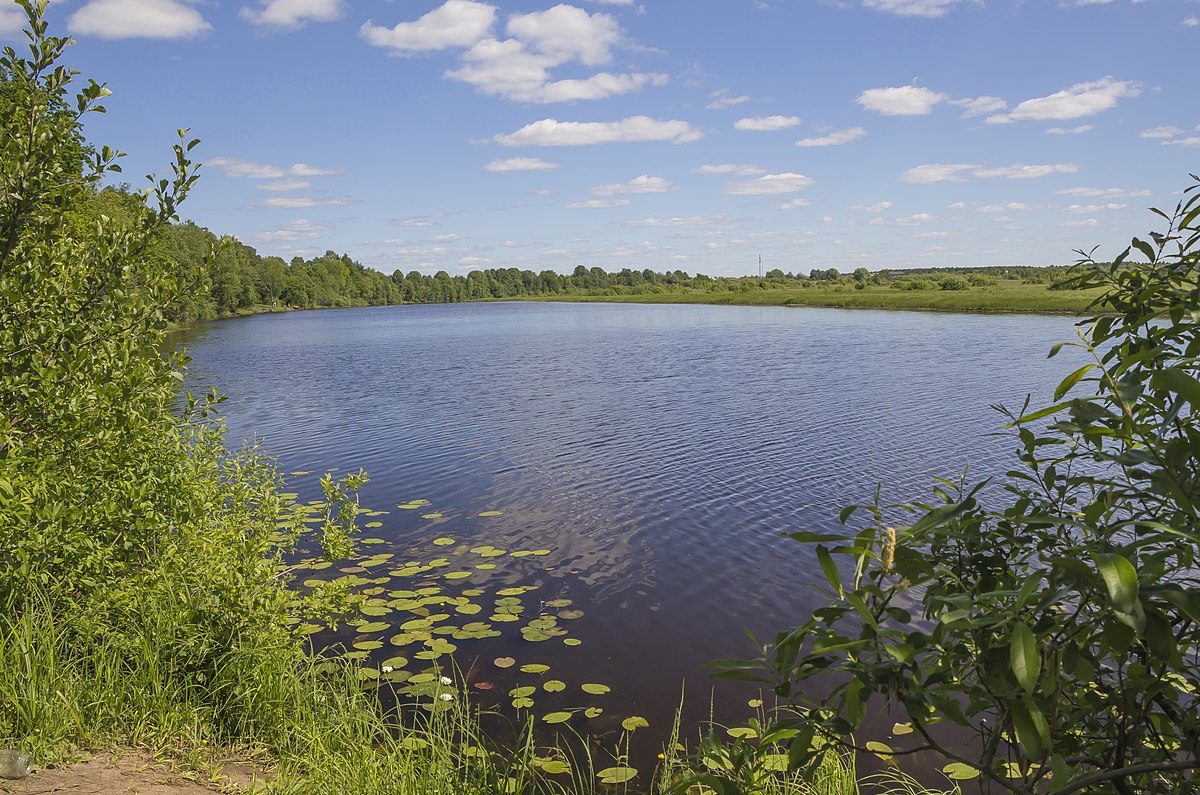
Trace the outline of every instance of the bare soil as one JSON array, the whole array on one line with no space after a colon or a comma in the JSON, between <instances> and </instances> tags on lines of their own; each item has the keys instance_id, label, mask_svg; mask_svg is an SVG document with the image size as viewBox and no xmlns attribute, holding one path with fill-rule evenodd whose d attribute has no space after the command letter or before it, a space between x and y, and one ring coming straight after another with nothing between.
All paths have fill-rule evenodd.
<instances>
[{"instance_id":1,"label":"bare soil","mask_svg":"<svg viewBox=\"0 0 1200 795\"><path fill-rule=\"evenodd\" d=\"M267 775L252 766L237 763L227 763L220 766L212 777L185 770L155 759L143 751L130 751L126 753L92 753L81 761L39 769L23 779L12 781L0 780L0 793L15 795L49 795L56 792L65 795L211 795L215 793L255 792L257 782L266 781Z\"/></svg>"}]
</instances>

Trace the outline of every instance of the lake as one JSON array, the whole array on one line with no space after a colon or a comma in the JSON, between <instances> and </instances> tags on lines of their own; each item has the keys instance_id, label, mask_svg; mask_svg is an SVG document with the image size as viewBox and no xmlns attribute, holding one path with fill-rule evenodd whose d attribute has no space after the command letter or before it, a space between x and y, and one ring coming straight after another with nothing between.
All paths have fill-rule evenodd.
<instances>
[{"instance_id":1,"label":"lake","mask_svg":"<svg viewBox=\"0 0 1200 795\"><path fill-rule=\"evenodd\" d=\"M989 403L1018 408L1029 392L1041 406L1072 363L1045 357L1052 343L1074 338L1072 317L671 305L489 303L409 306L262 315L205 325L177 335L191 357L190 389L214 385L231 397L223 410L234 439L256 436L286 472L311 471L288 482L305 500L319 496L314 476L329 469L367 470L372 480L362 492L362 505L387 511L366 534L384 541L366 550L417 562L440 556L497 567L476 570L461 587L533 584L524 619L554 613L544 602L569 599L584 615L560 622L580 644L527 640L505 623L501 637L461 641L453 657L472 681L494 686L475 695L484 706L509 705L507 691L531 678L490 663L495 656L552 666L548 676L568 683L566 693L538 693L534 714L601 703L606 713L580 725L614 742L620 718L636 713L652 723L637 735L661 744L686 682L685 720L694 726L713 709L720 720L739 721L749 715L747 687L714 682L702 665L711 658L756 656L747 631L762 639L802 622L823 602L824 579L810 549L780 536L789 531L834 529L842 506L871 499L878 483L885 503L927 498L934 475L956 479L969 463L973 479L1003 474L1017 448ZM508 551L551 550L544 556L482 558L470 550L490 546ZM579 694L581 681L613 688L599 699ZM376 662L398 651L386 643L366 656ZM412 578L420 584L442 582L436 569ZM354 641L347 633L314 637Z\"/></svg>"}]
</instances>

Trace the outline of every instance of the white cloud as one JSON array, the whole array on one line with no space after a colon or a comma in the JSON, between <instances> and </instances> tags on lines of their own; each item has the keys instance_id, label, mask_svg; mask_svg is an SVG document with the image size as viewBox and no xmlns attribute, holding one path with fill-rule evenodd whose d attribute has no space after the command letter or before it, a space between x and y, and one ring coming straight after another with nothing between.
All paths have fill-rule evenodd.
<instances>
[{"instance_id":1,"label":"white cloud","mask_svg":"<svg viewBox=\"0 0 1200 795\"><path fill-rule=\"evenodd\" d=\"M1094 218L1090 218L1085 220L1071 221L1064 222L1062 225L1066 227L1076 227L1087 228L1099 226L1100 222Z\"/></svg>"},{"instance_id":2,"label":"white cloud","mask_svg":"<svg viewBox=\"0 0 1200 795\"><path fill-rule=\"evenodd\" d=\"M950 104L964 108L962 118L969 118L996 112L1007 108L1007 102L999 97L987 96L949 100Z\"/></svg>"},{"instance_id":3,"label":"white cloud","mask_svg":"<svg viewBox=\"0 0 1200 795\"><path fill-rule=\"evenodd\" d=\"M306 189L312 185L309 181L300 179L284 179L276 181L262 184L255 186L258 190L278 192L300 190Z\"/></svg>"},{"instance_id":4,"label":"white cloud","mask_svg":"<svg viewBox=\"0 0 1200 795\"><path fill-rule=\"evenodd\" d=\"M901 216L890 219L879 217L873 219L868 223L876 225L907 226L916 226L934 221L937 218L927 213L919 213L907 216Z\"/></svg>"},{"instance_id":5,"label":"white cloud","mask_svg":"<svg viewBox=\"0 0 1200 795\"><path fill-rule=\"evenodd\" d=\"M306 219L297 219L297 220L278 226L271 230L261 232L251 236L250 241L256 243L270 243L303 239L311 239L319 237L320 232L332 229L332 225L315 223Z\"/></svg>"},{"instance_id":6,"label":"white cloud","mask_svg":"<svg viewBox=\"0 0 1200 795\"><path fill-rule=\"evenodd\" d=\"M209 31L212 27L199 12L177 0L92 0L72 14L68 21L68 30L73 33L107 39L141 38L170 39L193 37Z\"/></svg>"},{"instance_id":7,"label":"white cloud","mask_svg":"<svg viewBox=\"0 0 1200 795\"><path fill-rule=\"evenodd\" d=\"M775 131L797 126L801 123L800 117L794 116L771 115L767 116L751 117L740 119L734 124L734 129L745 131Z\"/></svg>"},{"instance_id":8,"label":"white cloud","mask_svg":"<svg viewBox=\"0 0 1200 795\"><path fill-rule=\"evenodd\" d=\"M469 47L483 38L490 32L496 18L496 7L472 0L448 0L442 6L427 13L414 22L402 22L390 28L375 25L370 19L360 27L360 35L371 45L391 48L397 54L409 54L443 49L451 47Z\"/></svg>"},{"instance_id":9,"label":"white cloud","mask_svg":"<svg viewBox=\"0 0 1200 795\"><path fill-rule=\"evenodd\" d=\"M801 147L821 147L845 144L866 137L867 133L862 127L854 127L832 133L826 136L805 138L796 141L795 145Z\"/></svg>"},{"instance_id":10,"label":"white cloud","mask_svg":"<svg viewBox=\"0 0 1200 795\"><path fill-rule=\"evenodd\" d=\"M711 110L719 110L750 101L751 97L744 95L732 96L727 89L720 89L709 95L713 98L704 108Z\"/></svg>"},{"instance_id":11,"label":"white cloud","mask_svg":"<svg viewBox=\"0 0 1200 795\"><path fill-rule=\"evenodd\" d=\"M630 200L626 199L592 199L572 202L565 206L570 209L606 209L630 205Z\"/></svg>"},{"instance_id":12,"label":"white cloud","mask_svg":"<svg viewBox=\"0 0 1200 795\"><path fill-rule=\"evenodd\" d=\"M272 197L264 201L262 206L270 208L295 209L309 208L319 206L344 206L354 203L349 199L343 198L321 199L310 197L298 197Z\"/></svg>"},{"instance_id":13,"label":"white cloud","mask_svg":"<svg viewBox=\"0 0 1200 795\"><path fill-rule=\"evenodd\" d=\"M558 164L546 161L539 158L523 157L497 159L484 166L485 170L495 173L506 173L516 171L530 171L553 170L559 168Z\"/></svg>"},{"instance_id":14,"label":"white cloud","mask_svg":"<svg viewBox=\"0 0 1200 795\"><path fill-rule=\"evenodd\" d=\"M1138 96L1141 92L1141 85L1134 81L1118 81L1109 76L1100 80L1076 84L1047 96L1026 100L1017 105L1011 112L987 117L987 123L1003 123L1018 121L1068 120L1092 115L1114 107L1119 99Z\"/></svg>"},{"instance_id":15,"label":"white cloud","mask_svg":"<svg viewBox=\"0 0 1200 795\"><path fill-rule=\"evenodd\" d=\"M1085 198L1138 198L1153 195L1147 190L1131 190L1116 188L1103 189L1078 187L1057 191L1056 195L1060 195Z\"/></svg>"},{"instance_id":16,"label":"white cloud","mask_svg":"<svg viewBox=\"0 0 1200 795\"><path fill-rule=\"evenodd\" d=\"M1139 137L1149 139L1164 139L1176 137L1184 131L1180 128L1173 125L1169 125L1143 130L1139 133Z\"/></svg>"},{"instance_id":17,"label":"white cloud","mask_svg":"<svg viewBox=\"0 0 1200 795\"><path fill-rule=\"evenodd\" d=\"M694 173L702 174L715 175L733 174L740 176L751 176L765 173L766 169L755 165L747 164L707 164L694 169Z\"/></svg>"},{"instance_id":18,"label":"white cloud","mask_svg":"<svg viewBox=\"0 0 1200 795\"><path fill-rule=\"evenodd\" d=\"M965 202L959 201L946 206L949 209L965 209L966 205Z\"/></svg>"},{"instance_id":19,"label":"white cloud","mask_svg":"<svg viewBox=\"0 0 1200 795\"><path fill-rule=\"evenodd\" d=\"M556 64L578 59L584 65L593 66L608 63L611 59L611 48L622 39L616 20L606 13L588 14L585 10L569 5L559 4L545 11L512 15L506 27L507 32Z\"/></svg>"},{"instance_id":20,"label":"white cloud","mask_svg":"<svg viewBox=\"0 0 1200 795\"><path fill-rule=\"evenodd\" d=\"M412 23L401 23L390 29L367 23L360 28L363 38L373 45L391 48L395 54L409 54L453 47L465 48L460 67L445 71L445 77L466 82L483 93L523 102L545 103L597 99L635 91L649 85L660 86L669 81L666 75L654 73L615 74L603 71L586 77L554 80L549 70L575 60L585 66L597 66L612 61L612 49L623 41L615 18L561 3L545 11L511 15L504 29L510 38L498 39L491 34L497 12L493 6L471 0L449 0L443 5Z\"/></svg>"},{"instance_id":21,"label":"white cloud","mask_svg":"<svg viewBox=\"0 0 1200 795\"><path fill-rule=\"evenodd\" d=\"M723 214L708 214L710 215L683 217L661 218L652 217L635 221L625 222L625 226L648 227L670 227L696 225L709 225L727 220L727 216Z\"/></svg>"},{"instance_id":22,"label":"white cloud","mask_svg":"<svg viewBox=\"0 0 1200 795\"><path fill-rule=\"evenodd\" d=\"M864 0L864 6L871 9L903 16L917 16L929 18L942 17L955 7L960 0Z\"/></svg>"},{"instance_id":23,"label":"white cloud","mask_svg":"<svg viewBox=\"0 0 1200 795\"><path fill-rule=\"evenodd\" d=\"M284 29L296 29L310 22L328 22L340 19L345 10L345 3L341 0L259 0L257 9L244 5L240 11L241 16L254 24Z\"/></svg>"},{"instance_id":24,"label":"white cloud","mask_svg":"<svg viewBox=\"0 0 1200 795\"><path fill-rule=\"evenodd\" d=\"M752 195L771 195L796 192L804 189L813 184L812 178L797 173L785 172L786 173L767 174L752 180L727 183L723 192L729 195L747 196Z\"/></svg>"},{"instance_id":25,"label":"white cloud","mask_svg":"<svg viewBox=\"0 0 1200 795\"><path fill-rule=\"evenodd\" d=\"M979 207L977 211L984 213L1002 213L1012 211L1019 211L1027 209L1027 205L1020 202L1010 202L1005 204L992 204Z\"/></svg>"},{"instance_id":26,"label":"white cloud","mask_svg":"<svg viewBox=\"0 0 1200 795\"><path fill-rule=\"evenodd\" d=\"M1190 136L1192 137L1180 138L1164 141L1164 145L1173 145L1187 147L1200 146L1200 136Z\"/></svg>"},{"instance_id":27,"label":"white cloud","mask_svg":"<svg viewBox=\"0 0 1200 795\"><path fill-rule=\"evenodd\" d=\"M861 93L856 102L866 109L885 115L926 115L931 113L934 106L946 98L945 94L932 91L926 88L917 86L894 87L869 89Z\"/></svg>"},{"instance_id":28,"label":"white cloud","mask_svg":"<svg viewBox=\"0 0 1200 795\"><path fill-rule=\"evenodd\" d=\"M1026 179L1040 177L1055 173L1075 173L1079 167L1073 164L1057 164L1033 165L1015 164L1003 167L987 167L976 164L925 164L907 170L900 175L900 181L912 184L932 184L942 182L962 182L969 176L981 178L1002 177L1010 179Z\"/></svg>"},{"instance_id":29,"label":"white cloud","mask_svg":"<svg viewBox=\"0 0 1200 795\"><path fill-rule=\"evenodd\" d=\"M256 179L278 179L286 176L301 177L308 177L334 175L344 173L345 169L317 167L302 163L297 163L287 168L254 162L235 157L218 156L210 159L204 164L221 170L226 176ZM263 187L266 191L272 188ZM284 190L289 188L278 188Z\"/></svg>"},{"instance_id":30,"label":"white cloud","mask_svg":"<svg viewBox=\"0 0 1200 795\"><path fill-rule=\"evenodd\" d=\"M529 124L512 133L494 136L493 140L507 147L532 146L574 146L624 142L656 142L689 143L701 138L702 134L687 122L679 120L658 120L645 116L635 116L613 122L568 122L547 118Z\"/></svg>"},{"instance_id":31,"label":"white cloud","mask_svg":"<svg viewBox=\"0 0 1200 795\"><path fill-rule=\"evenodd\" d=\"M601 185L591 188L588 192L600 196L610 196L620 194L637 194L660 193L671 191L677 189L669 180L661 177L653 177L646 175L641 175L625 183Z\"/></svg>"},{"instance_id":32,"label":"white cloud","mask_svg":"<svg viewBox=\"0 0 1200 795\"><path fill-rule=\"evenodd\" d=\"M889 209L893 206L893 202L885 200L869 205L858 204L851 206L851 209L859 210L871 213L878 213Z\"/></svg>"},{"instance_id":33,"label":"white cloud","mask_svg":"<svg viewBox=\"0 0 1200 795\"><path fill-rule=\"evenodd\" d=\"M405 227L426 227L439 225L435 216L419 216L397 219L393 219L389 221L389 225Z\"/></svg>"},{"instance_id":34,"label":"white cloud","mask_svg":"<svg viewBox=\"0 0 1200 795\"><path fill-rule=\"evenodd\" d=\"M1127 208L1127 204L1110 202L1105 204L1090 204L1086 205L1074 204L1069 205L1064 208L1062 212L1073 214L1089 214L1105 210L1117 210Z\"/></svg>"},{"instance_id":35,"label":"white cloud","mask_svg":"<svg viewBox=\"0 0 1200 795\"><path fill-rule=\"evenodd\" d=\"M5 2L0 8L0 35L10 35L18 32L27 24L27 18L23 10L12 3Z\"/></svg>"},{"instance_id":36,"label":"white cloud","mask_svg":"<svg viewBox=\"0 0 1200 795\"><path fill-rule=\"evenodd\" d=\"M1185 18L1181 23L1181 27L1187 28L1200 26L1200 17L1192 15Z\"/></svg>"},{"instance_id":37,"label":"white cloud","mask_svg":"<svg viewBox=\"0 0 1200 795\"><path fill-rule=\"evenodd\" d=\"M1048 128L1044 131L1048 134L1059 135L1069 135L1086 133L1095 129L1094 125L1080 125L1072 128L1054 127Z\"/></svg>"},{"instance_id":38,"label":"white cloud","mask_svg":"<svg viewBox=\"0 0 1200 795\"><path fill-rule=\"evenodd\" d=\"M805 199L798 198L778 204L777 207L782 210L793 209L811 206L812 202Z\"/></svg>"}]
</instances>

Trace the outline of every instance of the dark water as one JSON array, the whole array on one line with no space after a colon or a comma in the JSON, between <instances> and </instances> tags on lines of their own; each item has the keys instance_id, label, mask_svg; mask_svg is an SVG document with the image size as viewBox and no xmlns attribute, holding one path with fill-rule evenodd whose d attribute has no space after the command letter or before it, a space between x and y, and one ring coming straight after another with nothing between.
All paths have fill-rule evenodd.
<instances>
[{"instance_id":1,"label":"dark water","mask_svg":"<svg viewBox=\"0 0 1200 795\"><path fill-rule=\"evenodd\" d=\"M559 680L611 684L605 719L636 713L649 718L660 743L687 680L685 720L706 717L712 700L719 718L741 720L748 714L745 689L715 685L701 665L712 658L755 656L746 631L763 638L802 621L821 603L823 578L809 550L779 536L783 531L833 529L842 505L869 500L879 483L886 501L924 498L934 475L956 478L969 462L974 477L1002 474L1016 443L996 434L1002 421L988 404L1019 405L1028 392L1042 405L1071 362L1044 358L1052 343L1074 337L1071 318L778 308L504 303L339 310L256 317L211 324L179 337L192 357L191 387L215 385L231 396L225 412L234 438L258 436L286 470L365 469L372 475L362 502L385 510L412 499L427 499L443 519L422 520L422 511L393 510L373 532L402 549L421 547L437 536L513 549L552 549L551 556L527 559L507 576L540 585L539 598L571 597L587 614L569 627L583 645L529 644L514 633L471 645L459 665L508 653L521 662L547 662ZM489 704L504 702L509 681L483 663L472 674L497 679ZM296 490L312 492L313 483L299 478Z\"/></svg>"}]
</instances>

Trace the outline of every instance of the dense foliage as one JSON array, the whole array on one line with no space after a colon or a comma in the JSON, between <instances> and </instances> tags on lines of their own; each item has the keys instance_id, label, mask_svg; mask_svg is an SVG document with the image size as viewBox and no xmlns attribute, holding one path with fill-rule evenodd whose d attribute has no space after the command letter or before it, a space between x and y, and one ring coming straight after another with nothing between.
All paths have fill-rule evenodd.
<instances>
[{"instance_id":1,"label":"dense foliage","mask_svg":"<svg viewBox=\"0 0 1200 795\"><path fill-rule=\"evenodd\" d=\"M1082 260L1072 286L1105 288L1104 309L1079 323L1077 342L1089 362L1065 377L1046 408L1005 413L1018 446L1017 461L1000 488L943 480L930 503L856 506L842 512L843 524L865 512L870 523L847 534L793 533L795 540L817 542L816 557L831 587L831 603L773 641L757 664L725 663L728 675L745 676L764 663L781 697L795 697L799 684L829 676L835 684L828 698L802 703L805 716L781 723L795 765L804 766L817 738L849 746L869 711L894 710L910 731L894 749L875 742L870 748L893 759L931 750L957 761L950 771L962 778L980 777L992 790L1020 792L1192 793L1200 788L1200 593L1198 497L1200 469L1200 181L1165 218L1167 229L1133 245L1109 265ZM908 526L887 527L899 508L915 518Z\"/></svg>"}]
</instances>

